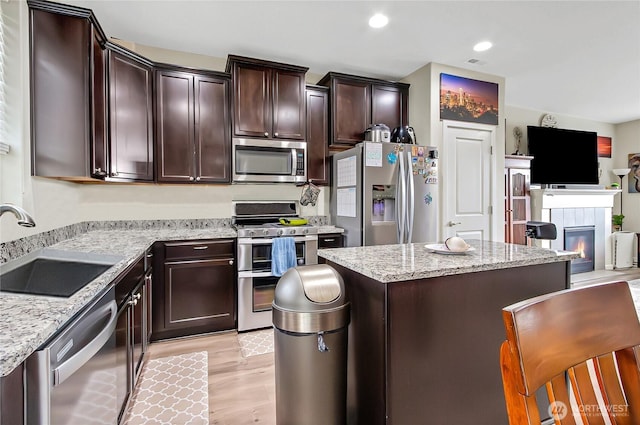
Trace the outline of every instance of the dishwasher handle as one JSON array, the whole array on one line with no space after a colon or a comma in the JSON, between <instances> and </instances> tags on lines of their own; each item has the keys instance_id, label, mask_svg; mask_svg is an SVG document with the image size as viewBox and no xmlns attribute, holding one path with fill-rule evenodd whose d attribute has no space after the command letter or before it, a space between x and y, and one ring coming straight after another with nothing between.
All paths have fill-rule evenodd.
<instances>
[{"instance_id":1,"label":"dishwasher handle","mask_svg":"<svg viewBox=\"0 0 640 425\"><path fill-rule=\"evenodd\" d=\"M111 314L108 322L104 328L98 334L98 335L83 348L53 370L53 386L57 386L61 384L86 363L107 343L116 329L118 316L117 311L117 303L113 300L92 315L101 316L108 312Z\"/></svg>"}]
</instances>

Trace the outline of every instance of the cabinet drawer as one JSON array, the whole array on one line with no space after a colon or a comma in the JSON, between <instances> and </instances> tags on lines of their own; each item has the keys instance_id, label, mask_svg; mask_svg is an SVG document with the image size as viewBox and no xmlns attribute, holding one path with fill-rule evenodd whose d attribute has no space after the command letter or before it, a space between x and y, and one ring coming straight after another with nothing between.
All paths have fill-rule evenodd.
<instances>
[{"instance_id":1,"label":"cabinet drawer","mask_svg":"<svg viewBox=\"0 0 640 425\"><path fill-rule=\"evenodd\" d=\"M234 256L234 241L230 239L222 239L218 240L185 241L179 242L165 242L165 258L167 261L179 259L187 259L210 258L225 257Z\"/></svg>"},{"instance_id":2,"label":"cabinet drawer","mask_svg":"<svg viewBox=\"0 0 640 425\"><path fill-rule=\"evenodd\" d=\"M343 247L343 234L325 234L323 235L318 235L318 248L338 248Z\"/></svg>"}]
</instances>

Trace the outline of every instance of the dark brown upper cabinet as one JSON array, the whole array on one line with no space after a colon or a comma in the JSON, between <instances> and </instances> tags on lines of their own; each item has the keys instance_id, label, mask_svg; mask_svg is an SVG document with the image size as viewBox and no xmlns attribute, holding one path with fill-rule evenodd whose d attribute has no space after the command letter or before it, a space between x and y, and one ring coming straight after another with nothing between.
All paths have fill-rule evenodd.
<instances>
[{"instance_id":1,"label":"dark brown upper cabinet","mask_svg":"<svg viewBox=\"0 0 640 425\"><path fill-rule=\"evenodd\" d=\"M233 132L235 136L248 137L282 139L304 140L306 124L305 113L305 74L308 68L232 55L228 55L226 71L231 73L233 84Z\"/></svg>"},{"instance_id":2,"label":"dark brown upper cabinet","mask_svg":"<svg viewBox=\"0 0 640 425\"><path fill-rule=\"evenodd\" d=\"M152 63L119 46L108 42L109 84L109 94L110 162L108 180L117 181L153 181L154 177L153 168L152 81Z\"/></svg>"},{"instance_id":3,"label":"dark brown upper cabinet","mask_svg":"<svg viewBox=\"0 0 640 425\"><path fill-rule=\"evenodd\" d=\"M329 153L328 149L329 131L329 88L320 86L307 85L306 90L306 136L308 157L307 172L307 177L309 181L317 185L329 185Z\"/></svg>"},{"instance_id":4,"label":"dark brown upper cabinet","mask_svg":"<svg viewBox=\"0 0 640 425\"><path fill-rule=\"evenodd\" d=\"M32 175L70 180L89 180L93 177L104 178L107 165L106 148L105 47L106 37L92 12L88 9L43 1L29 0L31 93L31 111Z\"/></svg>"},{"instance_id":5,"label":"dark brown upper cabinet","mask_svg":"<svg viewBox=\"0 0 640 425\"><path fill-rule=\"evenodd\" d=\"M408 124L408 102L409 84L388 81L338 73L330 72L319 81L318 85L330 87L331 107L330 136L330 148L342 149L351 147L364 140L364 131L372 124L385 123L391 130L396 127Z\"/></svg>"},{"instance_id":6,"label":"dark brown upper cabinet","mask_svg":"<svg viewBox=\"0 0 640 425\"><path fill-rule=\"evenodd\" d=\"M191 183L230 183L230 159L231 146L229 104L229 95L230 75L225 73L209 72L191 72L174 67L157 69L155 74L156 100L156 173L158 182Z\"/></svg>"}]
</instances>

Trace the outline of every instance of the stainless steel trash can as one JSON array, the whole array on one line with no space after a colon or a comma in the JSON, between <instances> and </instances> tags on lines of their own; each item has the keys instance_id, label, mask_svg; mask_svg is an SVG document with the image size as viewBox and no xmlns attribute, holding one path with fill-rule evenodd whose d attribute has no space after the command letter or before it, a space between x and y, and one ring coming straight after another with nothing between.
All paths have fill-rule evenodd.
<instances>
[{"instance_id":1,"label":"stainless steel trash can","mask_svg":"<svg viewBox=\"0 0 640 425\"><path fill-rule=\"evenodd\" d=\"M344 283L340 275L331 267L325 264L292 267L280 278L276 286L273 305L274 343L276 390L276 424L281 425L335 425L346 424L346 397L348 326L350 319L349 303L345 299Z\"/></svg>"}]
</instances>

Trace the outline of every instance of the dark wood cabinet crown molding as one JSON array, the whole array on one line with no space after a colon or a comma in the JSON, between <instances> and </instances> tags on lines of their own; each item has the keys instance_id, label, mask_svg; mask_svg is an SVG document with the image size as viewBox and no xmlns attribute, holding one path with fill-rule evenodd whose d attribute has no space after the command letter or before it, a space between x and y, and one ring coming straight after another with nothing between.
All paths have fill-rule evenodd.
<instances>
[{"instance_id":1,"label":"dark wood cabinet crown molding","mask_svg":"<svg viewBox=\"0 0 640 425\"><path fill-rule=\"evenodd\" d=\"M104 32L92 10L86 8L42 0L27 0L27 2L29 9L37 10L66 15L79 18L83 18L89 20L96 32L101 45L104 46L107 41L107 37Z\"/></svg>"},{"instance_id":2,"label":"dark wood cabinet crown molding","mask_svg":"<svg viewBox=\"0 0 640 425\"><path fill-rule=\"evenodd\" d=\"M139 63L148 67L153 68L156 66L156 63L143 56L140 55L135 52L128 49L118 44L114 43L110 41L105 42L105 47L110 51L118 53L124 56L134 60Z\"/></svg>"},{"instance_id":3,"label":"dark wood cabinet crown molding","mask_svg":"<svg viewBox=\"0 0 640 425\"><path fill-rule=\"evenodd\" d=\"M227 60L225 72L231 72L233 67L233 63L241 63L249 65L254 65L263 67L276 68L289 71L306 73L308 71L308 67L266 60L235 55L228 55Z\"/></svg>"},{"instance_id":4,"label":"dark wood cabinet crown molding","mask_svg":"<svg viewBox=\"0 0 640 425\"><path fill-rule=\"evenodd\" d=\"M369 84L386 85L391 85L408 90L411 84L394 81L386 80L343 73L335 72L331 71L326 74L318 81L317 85L324 86L328 85L332 79L345 79L357 82L365 83Z\"/></svg>"}]
</instances>

